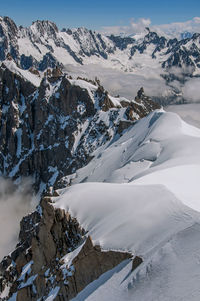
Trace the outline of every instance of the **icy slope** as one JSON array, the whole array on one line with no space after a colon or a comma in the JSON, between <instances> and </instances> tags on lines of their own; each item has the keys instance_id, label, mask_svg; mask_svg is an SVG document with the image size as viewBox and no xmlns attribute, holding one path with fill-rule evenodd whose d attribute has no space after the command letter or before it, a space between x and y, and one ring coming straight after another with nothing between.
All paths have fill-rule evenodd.
<instances>
[{"instance_id":1,"label":"icy slope","mask_svg":"<svg viewBox=\"0 0 200 301\"><path fill-rule=\"evenodd\" d=\"M28 70L24 70L18 67L14 61L5 60L4 62L3 60L3 65L7 68L13 73L18 75L24 79L24 80L32 83L35 87L39 87L42 79L38 76L34 74L33 74L29 71ZM2 68L2 65L1 66Z\"/></svg>"},{"instance_id":2,"label":"icy slope","mask_svg":"<svg viewBox=\"0 0 200 301\"><path fill-rule=\"evenodd\" d=\"M193 211L186 207L172 194L164 186L154 185L145 185L141 186L126 184L96 183L85 183L72 186L64 191L62 195L57 201L55 206L64 209L69 210L72 216L76 216L80 223L91 236L95 242L107 249L119 249L131 251L133 254L137 254L146 257L157 249L159 245L164 243L175 233L193 224L196 219L196 215Z\"/></svg>"},{"instance_id":3,"label":"icy slope","mask_svg":"<svg viewBox=\"0 0 200 301\"><path fill-rule=\"evenodd\" d=\"M178 231L181 224L188 220L188 210L183 204L200 211L200 194L198 181L200 173L200 130L188 125L181 120L179 116L173 113L168 113L158 110L151 113L129 129L116 141L112 141L94 152L94 159L86 166L75 173L71 178L71 184L86 182L92 182L72 186L63 193L56 206L69 208L83 226L90 231L93 237L108 248L127 248L140 253L147 253L155 247L154 238L157 244ZM145 229L135 227L136 219L143 225ZM101 221L108 231L107 235L105 229L100 230ZM126 241L126 233L129 240L132 234L134 240ZM178 228L174 225L173 218L178 222ZM114 243L110 243L116 235L117 238ZM125 229L121 238L120 229ZM142 235L142 230L147 235L146 239ZM148 231L149 227L153 227L152 233ZM134 231L139 234L139 242ZM148 239L148 245L144 240ZM97 236L94 227L98 232ZM182 215L182 211L187 212ZM110 184L114 182L119 184ZM148 221L146 225L144 221Z\"/></svg>"},{"instance_id":4,"label":"icy slope","mask_svg":"<svg viewBox=\"0 0 200 301\"><path fill-rule=\"evenodd\" d=\"M200 267L199 254L200 244L199 239L200 227L199 223L194 225L180 232L176 235L157 251L148 262L143 264L135 271L131 273L131 264L126 262L109 272L104 274L97 280L88 285L73 301L97 301L101 300L120 301L142 301L146 300L153 301L199 301L199 295Z\"/></svg>"},{"instance_id":5,"label":"icy slope","mask_svg":"<svg viewBox=\"0 0 200 301\"><path fill-rule=\"evenodd\" d=\"M199 153L200 147L200 130L187 124L176 114L157 110L141 120L123 134L123 136L116 141L111 141L109 147L99 149L94 153L95 157L85 168L78 170L72 183L79 183L84 181L101 182L130 183L145 184L163 184L187 205L195 209L200 210L199 200L198 180L200 173L200 157Z\"/></svg>"},{"instance_id":6,"label":"icy slope","mask_svg":"<svg viewBox=\"0 0 200 301\"><path fill-rule=\"evenodd\" d=\"M95 157L85 168L79 170L73 177L72 184L83 182L91 182L74 185L61 191L60 197L56 198L54 206L67 210L76 217L96 242L106 249L127 250L142 257L144 262L132 273L131 266L128 262L105 274L85 288L74 300L120 300L135 300L139 301L148 300L154 301L185 300L199 300L200 261L199 253L200 245L199 241L200 233L200 193L198 180L200 173L200 130L184 123L175 113L167 113L160 110L150 114L124 133L122 137L112 142L106 147L102 148L94 153Z\"/></svg>"}]
</instances>

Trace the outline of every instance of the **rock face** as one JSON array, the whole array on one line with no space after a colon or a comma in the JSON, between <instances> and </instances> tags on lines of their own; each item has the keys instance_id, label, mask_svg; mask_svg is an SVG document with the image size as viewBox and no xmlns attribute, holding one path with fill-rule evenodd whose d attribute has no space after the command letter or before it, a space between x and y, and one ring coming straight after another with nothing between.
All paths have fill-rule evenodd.
<instances>
[{"instance_id":1,"label":"rock face","mask_svg":"<svg viewBox=\"0 0 200 301\"><path fill-rule=\"evenodd\" d=\"M92 240L80 226L76 219L72 218L69 213L63 210L54 208L49 197L44 197L36 211L22 219L21 224L21 230L19 236L19 242L15 250L0 263L0 294L4 293L7 287L9 287L9 291L6 296L0 300L7 300L13 296L19 301L31 300L35 301L42 297L46 297L54 291L55 295L55 300L69 300L74 297L90 283L95 280L104 273L110 270L126 259L130 259L132 255L126 252L108 251L101 250L100 246L94 246Z\"/></svg>"},{"instance_id":2,"label":"rock face","mask_svg":"<svg viewBox=\"0 0 200 301\"><path fill-rule=\"evenodd\" d=\"M4 258L0 265L0 300L35 301L42 300L53 294L55 300L69 300L74 297L90 283L125 260L131 259L132 255L125 252L103 251L100 246L93 245L92 240L74 217L63 210L54 208L52 201L52 191L56 197L55 187L62 186L60 179L75 172L79 168L84 166L92 159L93 153L99 147L105 147L120 137L125 129L132 125L139 119L160 106L140 91L134 100L117 97L111 97L98 80L92 81L81 79L73 79L62 72L58 65L53 69L47 69L44 77L40 79L40 73L32 67L28 70L24 71L16 65L12 56L7 54L7 58L0 68L0 171L2 176L12 178L19 185L22 177L28 176L33 178L35 192L43 193L48 191L51 197L43 197L35 212L30 214L22 219L19 237L19 242L13 252ZM49 35L54 35L55 29L54 25L49 31Z\"/></svg>"},{"instance_id":3,"label":"rock face","mask_svg":"<svg viewBox=\"0 0 200 301\"><path fill-rule=\"evenodd\" d=\"M12 294L19 289L20 291L17 300L28 300L23 296L34 296L34 290L31 294L32 281L30 285L26 285L28 278L34 279L36 284L38 282L38 294L44 294L51 282L45 281L45 274L47 267L56 273L56 269L58 264L58 259L74 249L82 242L85 232L79 225L76 220L62 210L54 210L53 206L49 203L50 199L45 197L41 202L36 211L21 220L21 228L19 236L19 242L14 252L3 260L0 266L1 282L1 290L2 292L6 284L10 283L10 294ZM41 285L45 283L46 283L42 289Z\"/></svg>"},{"instance_id":4,"label":"rock face","mask_svg":"<svg viewBox=\"0 0 200 301\"><path fill-rule=\"evenodd\" d=\"M103 145L122 134L124 129L131 125L140 118L145 116L159 106L143 95L137 96L135 100L131 101L120 98L111 98L98 81L91 83L84 80L72 80L62 73L58 67L48 71L38 88L34 83L41 79L31 71L26 71L25 76L14 62L6 61L0 68L0 169L1 175L20 181L21 176L32 176L35 190L41 192L57 183L62 177L75 172L77 168L84 166L91 160L93 151ZM29 77L34 80L28 81Z\"/></svg>"},{"instance_id":5,"label":"rock face","mask_svg":"<svg viewBox=\"0 0 200 301\"><path fill-rule=\"evenodd\" d=\"M0 36L1 40L0 45L0 60L5 60L8 53L9 54L15 59L18 60L19 56L18 36L18 29L16 25L13 20L12 20L8 17L0 17Z\"/></svg>"}]
</instances>

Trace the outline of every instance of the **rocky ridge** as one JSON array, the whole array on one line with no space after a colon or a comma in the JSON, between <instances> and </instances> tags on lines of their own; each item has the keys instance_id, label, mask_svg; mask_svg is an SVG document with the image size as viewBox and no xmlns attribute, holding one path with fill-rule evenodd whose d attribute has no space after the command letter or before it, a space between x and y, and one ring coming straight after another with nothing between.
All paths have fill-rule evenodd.
<instances>
[{"instance_id":1,"label":"rocky ridge","mask_svg":"<svg viewBox=\"0 0 200 301\"><path fill-rule=\"evenodd\" d=\"M110 142L120 136L126 128L158 107L150 98L145 96L143 89L139 91L137 97L131 101L121 97L113 97L108 94L97 80L92 82L81 79L72 79L57 68L48 71L38 85L38 75L26 70L25 74L13 61L6 60L0 67L0 112L1 116L0 133L0 171L2 176L12 178L16 184L20 182L21 177L31 176L36 190L41 192L54 185L64 176L74 173L77 169L84 166L91 160L93 152L98 148Z\"/></svg>"},{"instance_id":2,"label":"rocky ridge","mask_svg":"<svg viewBox=\"0 0 200 301\"><path fill-rule=\"evenodd\" d=\"M74 297L90 283L98 278L104 273L110 270L126 260L132 258L132 254L126 252L114 251L103 251L100 246L94 245L91 238L72 216L63 210L59 209L54 209L52 201L53 197L44 197L41 201L36 211L23 218L21 222L21 228L19 236L19 242L15 249L10 255L6 256L0 264L0 295L2 301L9 300L25 301L30 300L45 300L50 297L57 301L64 300L69 300ZM133 260L132 270L136 269L142 262L142 258L136 256Z\"/></svg>"}]
</instances>

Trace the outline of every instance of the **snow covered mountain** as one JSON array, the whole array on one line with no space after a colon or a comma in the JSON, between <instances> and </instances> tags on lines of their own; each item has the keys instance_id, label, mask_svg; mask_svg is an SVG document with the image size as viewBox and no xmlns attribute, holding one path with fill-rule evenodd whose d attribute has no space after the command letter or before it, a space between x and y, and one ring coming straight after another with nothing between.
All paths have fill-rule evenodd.
<instances>
[{"instance_id":1,"label":"snow covered mountain","mask_svg":"<svg viewBox=\"0 0 200 301\"><path fill-rule=\"evenodd\" d=\"M200 34L195 34L191 37L188 37L181 40L173 39L168 39L163 36L159 36L156 32L152 32L147 28L145 34L138 38L115 36L107 36L85 28L71 29L64 29L60 31L54 23L49 21L35 21L29 28L17 27L9 17L0 18L0 46L1 44L0 56L1 62L11 55L20 68L27 70L33 67L42 72L48 68L54 68L58 66L65 68L69 65L78 66L96 64L105 68L112 68L139 75L147 74L150 69L156 74L163 77L170 88L173 92L171 93L173 97L180 94L180 89L175 82L182 84L192 77L199 77L200 73Z\"/></svg>"},{"instance_id":2,"label":"snow covered mountain","mask_svg":"<svg viewBox=\"0 0 200 301\"><path fill-rule=\"evenodd\" d=\"M169 85L178 80L184 82L186 77L199 76L199 51L200 35L196 34L184 40L168 40L148 30L144 36L137 40L129 37L104 36L83 28L59 31L54 23L47 21L36 21L28 28L17 27L11 19L5 17L0 19L0 144L0 173L2 178L8 178L20 187L23 177L30 178L38 197L42 196L35 209L21 220L18 244L0 263L0 301L60 301L137 300L164 301L199 300L200 261L200 196L199 187L200 165L200 130L187 124L177 114L166 112L140 89L132 99L119 96L113 97L106 91L97 78L93 80L73 76L66 71L66 64L79 66L93 63L134 72L145 72L147 66L157 72L163 70L162 76ZM2 228L6 230L6 222Z\"/></svg>"},{"instance_id":3,"label":"snow covered mountain","mask_svg":"<svg viewBox=\"0 0 200 301\"><path fill-rule=\"evenodd\" d=\"M123 97L111 97L100 84L98 80L94 81L87 81L83 79L73 79L56 68L51 71L42 79L37 72L20 69L13 60L7 60L0 66L0 110L1 114L0 133L0 171L2 176L14 179L16 184L20 182L22 177L31 176L36 190L41 192L58 182L63 176L70 174L90 161L94 150L114 139L122 134L123 130L153 110L160 106L153 102L145 95L142 88L135 99L129 100Z\"/></svg>"},{"instance_id":4,"label":"snow covered mountain","mask_svg":"<svg viewBox=\"0 0 200 301\"><path fill-rule=\"evenodd\" d=\"M2 293L1 297L10 300L39 300L42 296L44 300L108 300L172 300L199 300L199 280L200 276L199 259L200 212L198 181L200 170L199 150L200 146L200 130L185 123L175 113L167 113L162 110L156 110L126 130L122 136L108 144L102 146L93 153L94 157L88 165L64 179L70 186L55 193L50 197L43 198L36 211L23 219L21 224L20 241L15 250L3 260L0 267L2 276L1 281Z\"/></svg>"}]
</instances>

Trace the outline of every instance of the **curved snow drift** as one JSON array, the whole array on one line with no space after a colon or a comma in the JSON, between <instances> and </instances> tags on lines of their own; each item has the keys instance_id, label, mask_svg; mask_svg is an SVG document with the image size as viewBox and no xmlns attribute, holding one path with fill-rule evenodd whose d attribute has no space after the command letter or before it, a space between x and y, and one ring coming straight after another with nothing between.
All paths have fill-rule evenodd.
<instances>
[{"instance_id":1,"label":"curved snow drift","mask_svg":"<svg viewBox=\"0 0 200 301\"><path fill-rule=\"evenodd\" d=\"M198 300L200 272L199 264L200 210L200 193L198 180L200 175L200 130L185 123L175 113L167 113L160 110L152 113L138 122L132 127L124 132L118 140L105 145L94 153L94 159L86 166L70 177L72 186L61 191L61 195L55 199L55 206L69 210L71 214L75 216L96 242L106 249L114 249L127 250L143 257L144 261L135 271L131 273L131 263L109 274L104 275L84 289L74 300L79 301L84 295L84 300L135 300L139 301L146 300Z\"/></svg>"}]
</instances>

